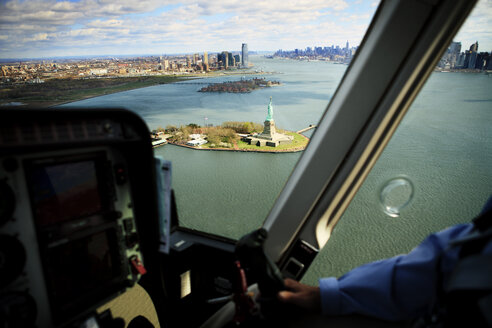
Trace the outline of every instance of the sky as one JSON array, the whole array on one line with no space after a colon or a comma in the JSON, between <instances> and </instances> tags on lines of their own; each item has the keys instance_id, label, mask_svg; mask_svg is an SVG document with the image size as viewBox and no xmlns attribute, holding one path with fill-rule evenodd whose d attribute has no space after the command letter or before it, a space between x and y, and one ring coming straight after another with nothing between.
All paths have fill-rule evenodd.
<instances>
[{"instance_id":1,"label":"sky","mask_svg":"<svg viewBox=\"0 0 492 328\"><path fill-rule=\"evenodd\" d=\"M352 47L360 43L378 4L375 0L270 0L266 1L234 0L165 1L153 0L81 0L67 1L45 0L0 0L0 58L35 58L69 56L127 55L194 53L228 51L240 51L242 43L247 43L249 50L262 51L290 50L318 46L345 45L347 40ZM479 51L492 51L492 0L481 0L455 39L462 42L463 50L475 41L479 41Z\"/></svg>"}]
</instances>

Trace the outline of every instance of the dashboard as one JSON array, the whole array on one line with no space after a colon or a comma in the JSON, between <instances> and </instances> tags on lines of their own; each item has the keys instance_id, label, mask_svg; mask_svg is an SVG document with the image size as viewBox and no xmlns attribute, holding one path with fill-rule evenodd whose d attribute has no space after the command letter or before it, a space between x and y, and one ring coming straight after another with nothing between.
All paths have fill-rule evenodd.
<instances>
[{"instance_id":1,"label":"dashboard","mask_svg":"<svg viewBox=\"0 0 492 328\"><path fill-rule=\"evenodd\" d=\"M97 307L129 289L146 273L134 209L134 190L128 171L136 169L129 160L129 152L125 149L133 144L145 142L146 134L137 132L135 125L124 122L129 114L125 112L94 112L83 117L76 111L66 113L18 111L8 113L2 112L0 131L0 297L3 327L45 327L78 325L79 321L87 320Z\"/></svg>"}]
</instances>

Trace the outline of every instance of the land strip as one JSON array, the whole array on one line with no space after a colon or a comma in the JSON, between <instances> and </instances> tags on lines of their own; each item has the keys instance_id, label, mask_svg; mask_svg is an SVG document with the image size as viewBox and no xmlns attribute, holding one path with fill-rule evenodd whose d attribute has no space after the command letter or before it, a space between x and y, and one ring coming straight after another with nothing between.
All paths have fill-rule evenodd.
<instances>
[{"instance_id":1,"label":"land strip","mask_svg":"<svg viewBox=\"0 0 492 328\"><path fill-rule=\"evenodd\" d=\"M0 84L0 106L5 106L10 104L25 107L49 107L104 95L162 84L172 83L208 77L215 77L227 75L232 75L259 74L252 72L220 71L202 74L160 75L116 77L78 78L59 78L49 79L41 83L4 83ZM269 74L262 71L260 74Z\"/></svg>"},{"instance_id":2,"label":"land strip","mask_svg":"<svg viewBox=\"0 0 492 328\"><path fill-rule=\"evenodd\" d=\"M140 76L138 77L99 78L87 79L51 79L43 83L33 84L22 84L4 85L0 90L0 104L5 103L14 102L21 103L29 107L47 107L103 95L140 88L161 84L171 83L184 80L182 76Z\"/></svg>"}]
</instances>

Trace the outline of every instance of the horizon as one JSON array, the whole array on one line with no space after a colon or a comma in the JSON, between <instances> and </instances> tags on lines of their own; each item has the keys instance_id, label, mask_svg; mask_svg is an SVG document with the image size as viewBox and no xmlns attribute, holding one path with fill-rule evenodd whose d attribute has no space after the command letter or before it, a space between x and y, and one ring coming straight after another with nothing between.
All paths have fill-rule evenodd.
<instances>
[{"instance_id":1,"label":"horizon","mask_svg":"<svg viewBox=\"0 0 492 328\"><path fill-rule=\"evenodd\" d=\"M146 54L105 54L85 55L62 56L38 57L0 58L0 62L18 61L20 60L25 61L46 60L50 59L55 60L86 59L106 59L115 58L120 59L117 57L124 58L153 57L166 56L175 57L192 55L197 53L202 55L204 51L199 52L178 53L160 54L156 53ZM249 55L268 54L272 54L276 51L249 50L248 51ZM233 53L241 53L241 50L223 50ZM218 54L221 52L209 52L205 51L209 55L214 54Z\"/></svg>"},{"instance_id":2,"label":"horizon","mask_svg":"<svg viewBox=\"0 0 492 328\"><path fill-rule=\"evenodd\" d=\"M210 3L204 0L194 3L170 1L146 0L135 2L129 0L97 2L93 0L73 0L67 1L47 0L29 1L11 0L0 2L0 59L5 60L66 58L75 57L82 58L97 57L181 55L206 52L215 53L223 51L240 52L242 43L247 43L251 52L274 52L280 49L287 51L309 47L337 45L344 48L347 41L352 47L360 44L379 3L371 0L313 0L300 7L295 1L283 0L273 0L268 3L245 3L241 1L229 0L219 3ZM454 39L462 44L462 50L468 49L471 44L478 40L480 52L492 52L492 0L481 0Z\"/></svg>"}]
</instances>

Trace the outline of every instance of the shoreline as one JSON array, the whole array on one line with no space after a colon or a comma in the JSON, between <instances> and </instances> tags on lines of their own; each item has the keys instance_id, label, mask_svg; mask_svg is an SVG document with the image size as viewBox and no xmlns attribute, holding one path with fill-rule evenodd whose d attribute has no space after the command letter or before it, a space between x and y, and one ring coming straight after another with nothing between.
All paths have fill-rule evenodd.
<instances>
[{"instance_id":1,"label":"shoreline","mask_svg":"<svg viewBox=\"0 0 492 328\"><path fill-rule=\"evenodd\" d=\"M164 75L148 76L151 77L171 77L175 78L175 81L160 83L154 83L146 85L128 87L128 89L118 90L105 92L98 94L95 88L96 94L82 97L77 99L61 101L59 102L55 100L39 101L32 101L21 99L8 99L10 98L1 99L6 102L0 103L2 108L24 108L28 107L43 108L50 108L75 102L93 98L112 94L154 86L164 84L169 84L178 83L186 81L198 79L222 77L227 76L250 75L262 75L275 74L275 72L237 72L235 71L225 72L216 71L204 74L193 74L171 75ZM7 105L14 102L19 102L19 105ZM115 77L116 80L121 77ZM139 78L139 76L135 76L135 78ZM83 90L82 88L77 90Z\"/></svg>"}]
</instances>

